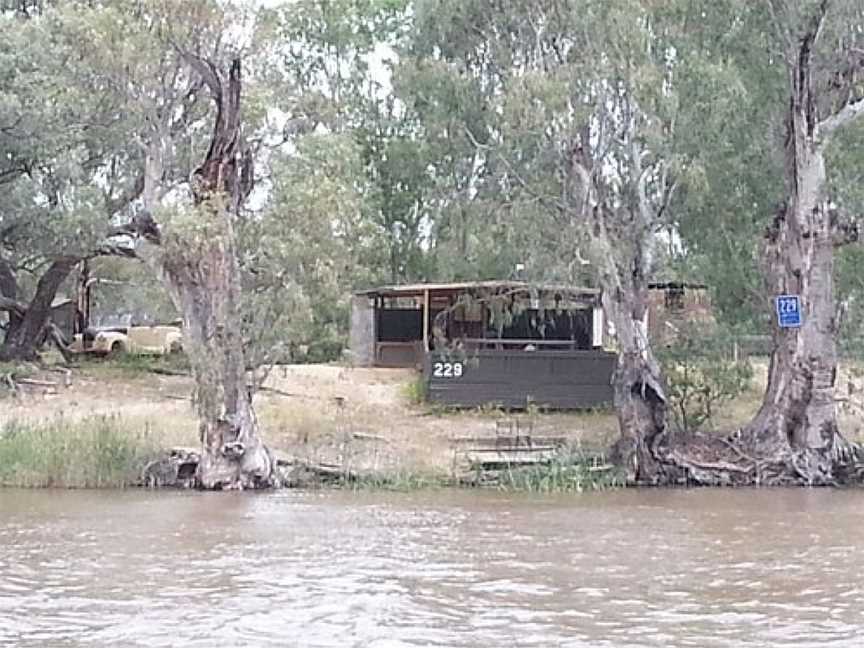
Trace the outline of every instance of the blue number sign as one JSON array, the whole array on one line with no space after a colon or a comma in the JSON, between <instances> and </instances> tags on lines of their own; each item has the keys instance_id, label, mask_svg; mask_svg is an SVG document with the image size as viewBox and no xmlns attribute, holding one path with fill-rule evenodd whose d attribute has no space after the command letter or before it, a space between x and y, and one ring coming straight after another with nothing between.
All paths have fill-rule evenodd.
<instances>
[{"instance_id":1,"label":"blue number sign","mask_svg":"<svg viewBox=\"0 0 864 648\"><path fill-rule=\"evenodd\" d=\"M781 295L776 297L776 310L779 328L796 328L802 326L802 317L800 299L799 295Z\"/></svg>"}]
</instances>

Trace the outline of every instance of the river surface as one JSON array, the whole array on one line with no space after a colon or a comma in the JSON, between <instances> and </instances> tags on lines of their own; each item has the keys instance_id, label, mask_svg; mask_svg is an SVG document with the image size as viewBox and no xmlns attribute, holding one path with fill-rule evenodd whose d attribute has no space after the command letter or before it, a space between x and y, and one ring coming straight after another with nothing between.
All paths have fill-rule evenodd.
<instances>
[{"instance_id":1,"label":"river surface","mask_svg":"<svg viewBox=\"0 0 864 648\"><path fill-rule=\"evenodd\" d=\"M212 648L227 646L391 647L608 646L623 647L864 646L864 492L817 490L719 490L629 491L548 497L452 491L405 494L284 491L272 494L233 494L0 490L0 645L21 647L88 646L174 646Z\"/></svg>"}]
</instances>

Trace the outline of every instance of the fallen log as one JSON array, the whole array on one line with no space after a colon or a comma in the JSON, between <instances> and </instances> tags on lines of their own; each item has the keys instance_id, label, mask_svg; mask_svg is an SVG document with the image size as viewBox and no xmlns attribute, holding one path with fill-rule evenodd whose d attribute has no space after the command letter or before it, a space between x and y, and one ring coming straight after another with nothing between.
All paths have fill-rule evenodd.
<instances>
[{"instance_id":1,"label":"fallen log","mask_svg":"<svg viewBox=\"0 0 864 648\"><path fill-rule=\"evenodd\" d=\"M357 473L339 465L334 464L316 463L299 460L292 464L281 464L277 459L277 466L281 467L282 477L282 485L291 488L306 488L332 484L356 483L359 479Z\"/></svg>"},{"instance_id":2,"label":"fallen log","mask_svg":"<svg viewBox=\"0 0 864 648\"><path fill-rule=\"evenodd\" d=\"M755 463L745 467L725 461L706 462L683 456L678 453L671 453L670 458L679 466L692 469L695 468L702 470L731 472L743 474L749 474L756 468Z\"/></svg>"},{"instance_id":3,"label":"fallen log","mask_svg":"<svg viewBox=\"0 0 864 648\"><path fill-rule=\"evenodd\" d=\"M55 382L34 379L22 378L16 379L17 384L22 385L36 386L41 387L55 388L59 385Z\"/></svg>"},{"instance_id":4,"label":"fallen log","mask_svg":"<svg viewBox=\"0 0 864 648\"><path fill-rule=\"evenodd\" d=\"M146 371L153 374L170 376L177 377L191 377L191 372L158 367L146 367Z\"/></svg>"},{"instance_id":5,"label":"fallen log","mask_svg":"<svg viewBox=\"0 0 864 648\"><path fill-rule=\"evenodd\" d=\"M63 380L65 388L71 387L72 383L72 371L67 368L52 367L47 369L47 371L58 373L62 373L64 377Z\"/></svg>"},{"instance_id":6,"label":"fallen log","mask_svg":"<svg viewBox=\"0 0 864 648\"><path fill-rule=\"evenodd\" d=\"M288 398L294 398L312 400L324 400L326 399L319 396L307 395L289 392L274 387L264 386L259 386L254 389L260 392L270 393Z\"/></svg>"},{"instance_id":7,"label":"fallen log","mask_svg":"<svg viewBox=\"0 0 864 648\"><path fill-rule=\"evenodd\" d=\"M354 439L368 441L374 441L378 442L389 443L389 440L383 436L365 433L358 432L354 432L352 435Z\"/></svg>"}]
</instances>

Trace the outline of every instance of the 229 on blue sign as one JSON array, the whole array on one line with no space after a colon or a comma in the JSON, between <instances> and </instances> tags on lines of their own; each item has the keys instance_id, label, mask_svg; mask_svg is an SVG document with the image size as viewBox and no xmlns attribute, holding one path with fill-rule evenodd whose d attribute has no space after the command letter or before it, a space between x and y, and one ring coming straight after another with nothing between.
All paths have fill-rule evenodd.
<instances>
[{"instance_id":1,"label":"229 on blue sign","mask_svg":"<svg viewBox=\"0 0 864 648\"><path fill-rule=\"evenodd\" d=\"M802 326L802 316L800 298L798 295L781 295L776 297L776 309L778 321L778 325L782 328L796 328Z\"/></svg>"}]
</instances>

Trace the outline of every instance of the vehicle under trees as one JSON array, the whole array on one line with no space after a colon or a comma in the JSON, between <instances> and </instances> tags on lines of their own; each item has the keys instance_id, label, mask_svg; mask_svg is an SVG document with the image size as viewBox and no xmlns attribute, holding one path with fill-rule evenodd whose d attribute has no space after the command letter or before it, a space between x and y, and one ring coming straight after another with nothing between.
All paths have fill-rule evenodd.
<instances>
[{"instance_id":1,"label":"vehicle under trees","mask_svg":"<svg viewBox=\"0 0 864 648\"><path fill-rule=\"evenodd\" d=\"M114 116L120 108L111 90L96 85L80 55L83 42L68 37L65 8L53 9L50 16L24 9L39 3L20 3L20 12L0 8L0 66L5 72L0 83L0 158L0 200L4 204L0 218L0 310L7 314L0 347L0 361L36 360L38 348L50 337L62 348L66 343L51 325L51 309L57 295L80 261L102 255L127 255L129 251L106 243L112 219L140 194L140 187L117 173L123 149L121 127Z\"/></svg>"}]
</instances>

